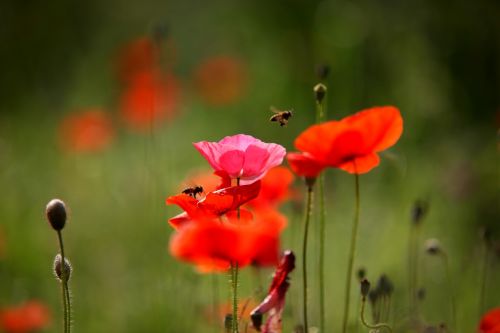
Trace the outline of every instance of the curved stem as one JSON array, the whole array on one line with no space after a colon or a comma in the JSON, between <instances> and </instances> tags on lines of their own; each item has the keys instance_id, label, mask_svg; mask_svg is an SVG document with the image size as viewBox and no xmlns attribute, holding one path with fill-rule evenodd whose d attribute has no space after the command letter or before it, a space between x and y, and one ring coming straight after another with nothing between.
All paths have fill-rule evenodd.
<instances>
[{"instance_id":1,"label":"curved stem","mask_svg":"<svg viewBox=\"0 0 500 333\"><path fill-rule=\"evenodd\" d=\"M64 323L64 332L69 333L71 324L70 319L71 308L69 294L68 283L67 285L68 278L66 275L66 270L64 250L62 235L60 230L57 230L59 244L61 255L61 279L62 293L63 301Z\"/></svg>"},{"instance_id":2,"label":"curved stem","mask_svg":"<svg viewBox=\"0 0 500 333\"><path fill-rule=\"evenodd\" d=\"M303 308L304 328L304 332L308 333L308 326L307 303L307 250L308 234L309 224L312 213L313 185L308 186L307 193L307 199L305 219L304 228L303 240L302 257L302 262L303 284Z\"/></svg>"},{"instance_id":3,"label":"curved stem","mask_svg":"<svg viewBox=\"0 0 500 333\"><path fill-rule=\"evenodd\" d=\"M360 313L360 318L363 325L368 328L374 330L379 330L385 328L387 331L392 332L392 329L388 324L384 323L378 323L373 325L366 322L365 318L364 317L364 311L366 302L366 298L364 297L363 296L362 301Z\"/></svg>"},{"instance_id":4,"label":"curved stem","mask_svg":"<svg viewBox=\"0 0 500 333\"><path fill-rule=\"evenodd\" d=\"M349 315L350 295L351 283L353 267L356 250L357 233L359 222L359 208L360 204L359 183L359 175L355 171L355 196L356 198L355 213L352 231L349 255L346 282L345 293L344 308L344 312L342 330L343 333L347 332L347 323Z\"/></svg>"}]
</instances>

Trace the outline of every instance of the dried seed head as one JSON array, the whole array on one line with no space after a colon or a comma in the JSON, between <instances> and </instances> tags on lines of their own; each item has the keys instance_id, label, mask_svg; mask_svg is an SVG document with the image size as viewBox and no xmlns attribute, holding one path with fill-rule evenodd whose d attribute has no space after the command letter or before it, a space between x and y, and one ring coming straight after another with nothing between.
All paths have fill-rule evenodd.
<instances>
[{"instance_id":1,"label":"dried seed head","mask_svg":"<svg viewBox=\"0 0 500 333\"><path fill-rule=\"evenodd\" d=\"M357 277L360 281L364 279L366 276L366 271L364 267L360 267L357 272Z\"/></svg>"},{"instance_id":2,"label":"dried seed head","mask_svg":"<svg viewBox=\"0 0 500 333\"><path fill-rule=\"evenodd\" d=\"M436 239L428 239L425 244L425 248L427 253L431 255L436 255L441 253L441 247L440 242Z\"/></svg>"},{"instance_id":3,"label":"dried seed head","mask_svg":"<svg viewBox=\"0 0 500 333\"><path fill-rule=\"evenodd\" d=\"M390 296L392 293L394 289L394 287L390 279L384 274L382 274L379 279L378 282L377 288L382 295L385 295Z\"/></svg>"},{"instance_id":4,"label":"dried seed head","mask_svg":"<svg viewBox=\"0 0 500 333\"><path fill-rule=\"evenodd\" d=\"M324 98L326 94L327 89L325 85L320 83L314 87L314 89L315 97L317 102L320 103L321 103Z\"/></svg>"},{"instance_id":5,"label":"dried seed head","mask_svg":"<svg viewBox=\"0 0 500 333\"><path fill-rule=\"evenodd\" d=\"M370 288L370 282L365 278L363 278L360 283L360 288L361 294L363 297L364 298L369 294Z\"/></svg>"},{"instance_id":6,"label":"dried seed head","mask_svg":"<svg viewBox=\"0 0 500 333\"><path fill-rule=\"evenodd\" d=\"M330 72L330 66L329 66L325 64L320 64L322 65L317 66L316 73L320 81L321 80L325 80Z\"/></svg>"},{"instance_id":7,"label":"dried seed head","mask_svg":"<svg viewBox=\"0 0 500 333\"><path fill-rule=\"evenodd\" d=\"M426 201L422 200L416 200L412 208L411 213L411 219L413 223L413 224L417 225L421 223L422 219L424 218L428 211L428 204Z\"/></svg>"},{"instance_id":8,"label":"dried seed head","mask_svg":"<svg viewBox=\"0 0 500 333\"><path fill-rule=\"evenodd\" d=\"M260 332L263 320L263 316L261 312L257 311L253 312L250 316L251 318L252 324L255 329Z\"/></svg>"},{"instance_id":9,"label":"dried seed head","mask_svg":"<svg viewBox=\"0 0 500 333\"><path fill-rule=\"evenodd\" d=\"M47 204L46 209L46 215L47 219L54 230L58 231L64 228L66 221L67 215L66 211L66 207L63 201L58 199L53 199Z\"/></svg>"},{"instance_id":10,"label":"dried seed head","mask_svg":"<svg viewBox=\"0 0 500 333\"><path fill-rule=\"evenodd\" d=\"M417 296L418 300L422 301L424 300L426 295L426 291L425 288L419 288L417 291Z\"/></svg>"},{"instance_id":11,"label":"dried seed head","mask_svg":"<svg viewBox=\"0 0 500 333\"><path fill-rule=\"evenodd\" d=\"M224 325L225 329L227 332L231 332L232 328L232 314L229 313L225 315L224 321Z\"/></svg>"},{"instance_id":12,"label":"dried seed head","mask_svg":"<svg viewBox=\"0 0 500 333\"><path fill-rule=\"evenodd\" d=\"M63 281L63 278L65 282L69 281L70 277L71 277L72 267L70 262L66 257L64 260L64 265L62 265L62 258L60 254L57 254L54 260L53 266L53 270L56 277L59 281ZM63 271L62 266L64 266L64 277L63 275Z\"/></svg>"}]
</instances>

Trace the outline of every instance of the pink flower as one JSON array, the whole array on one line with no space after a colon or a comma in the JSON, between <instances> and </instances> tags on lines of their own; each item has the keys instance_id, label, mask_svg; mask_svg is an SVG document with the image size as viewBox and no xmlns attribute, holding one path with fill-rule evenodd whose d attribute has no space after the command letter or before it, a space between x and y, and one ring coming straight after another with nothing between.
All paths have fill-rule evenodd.
<instances>
[{"instance_id":1,"label":"pink flower","mask_svg":"<svg viewBox=\"0 0 500 333\"><path fill-rule=\"evenodd\" d=\"M236 135L223 138L220 142L212 142L202 141L194 144L195 147L218 173L224 173L233 179L239 178L242 184L248 184L253 182L262 178L268 170L281 164L286 152L285 148L280 145L272 143L265 143L251 136L242 134Z\"/></svg>"}]
</instances>

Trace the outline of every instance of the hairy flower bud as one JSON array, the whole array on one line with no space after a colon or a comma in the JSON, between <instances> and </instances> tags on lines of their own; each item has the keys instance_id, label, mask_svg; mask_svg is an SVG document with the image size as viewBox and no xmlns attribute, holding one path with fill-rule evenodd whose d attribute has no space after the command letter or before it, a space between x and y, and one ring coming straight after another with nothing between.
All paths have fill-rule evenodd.
<instances>
[{"instance_id":1,"label":"hairy flower bud","mask_svg":"<svg viewBox=\"0 0 500 333\"><path fill-rule=\"evenodd\" d=\"M46 209L46 215L47 219L54 230L58 231L64 228L66 221L67 215L66 211L66 207L63 201L58 199L53 199L47 204Z\"/></svg>"},{"instance_id":2,"label":"hairy flower bud","mask_svg":"<svg viewBox=\"0 0 500 333\"><path fill-rule=\"evenodd\" d=\"M425 244L425 248L427 253L431 255L436 255L440 253L441 253L441 247L440 242L436 239L428 239Z\"/></svg>"},{"instance_id":3,"label":"hairy flower bud","mask_svg":"<svg viewBox=\"0 0 500 333\"><path fill-rule=\"evenodd\" d=\"M314 90L316 101L319 103L321 103L324 98L326 94L327 89L325 85L320 83L316 85L313 90Z\"/></svg>"},{"instance_id":4,"label":"hairy flower bud","mask_svg":"<svg viewBox=\"0 0 500 333\"><path fill-rule=\"evenodd\" d=\"M366 276L366 271L364 267L360 267L357 272L357 276L360 281L364 279Z\"/></svg>"},{"instance_id":5,"label":"hairy flower bud","mask_svg":"<svg viewBox=\"0 0 500 333\"><path fill-rule=\"evenodd\" d=\"M53 267L54 273L56 277L59 281L63 281L63 278L65 282L69 281L71 275L72 269L70 261L66 258L64 258L64 265L62 265L62 256L59 254L57 254L54 260ZM64 270L64 277L63 274L63 268Z\"/></svg>"}]
</instances>

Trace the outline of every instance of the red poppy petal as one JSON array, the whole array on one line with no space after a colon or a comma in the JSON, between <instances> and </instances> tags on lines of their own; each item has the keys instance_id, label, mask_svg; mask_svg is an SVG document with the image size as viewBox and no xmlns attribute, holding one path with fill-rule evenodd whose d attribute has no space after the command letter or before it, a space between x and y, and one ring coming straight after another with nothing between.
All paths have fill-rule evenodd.
<instances>
[{"instance_id":1,"label":"red poppy petal","mask_svg":"<svg viewBox=\"0 0 500 333\"><path fill-rule=\"evenodd\" d=\"M167 205L171 205L173 204L178 206L186 212L189 216L194 217L197 215L198 211L198 206L197 208L198 200L188 195L184 194L178 194L180 195L171 196L166 199L166 203Z\"/></svg>"},{"instance_id":2,"label":"red poppy petal","mask_svg":"<svg viewBox=\"0 0 500 333\"><path fill-rule=\"evenodd\" d=\"M328 122L311 126L303 132L295 139L294 144L297 149L304 152L308 152L312 156L316 158L326 158L331 152L331 144L340 133L344 130L345 126L339 121L330 121Z\"/></svg>"},{"instance_id":3,"label":"red poppy petal","mask_svg":"<svg viewBox=\"0 0 500 333\"><path fill-rule=\"evenodd\" d=\"M182 226L186 223L190 221L192 221L191 220L186 212L184 212L182 213L177 215L173 217L168 220L169 224L175 229L177 229Z\"/></svg>"},{"instance_id":4,"label":"red poppy petal","mask_svg":"<svg viewBox=\"0 0 500 333\"><path fill-rule=\"evenodd\" d=\"M326 167L317 161L313 159L311 155L307 153L287 153L287 159L289 164L291 168L297 175L310 178L314 178L318 176L321 171Z\"/></svg>"},{"instance_id":5,"label":"red poppy petal","mask_svg":"<svg viewBox=\"0 0 500 333\"><path fill-rule=\"evenodd\" d=\"M354 130L356 130L363 134L364 142L367 147L370 151L377 152L387 149L396 143L402 134L403 128L403 121L400 112L396 107L390 106L385 106L383 107L375 107L361 111L351 116L342 119L341 122Z\"/></svg>"},{"instance_id":6,"label":"red poppy petal","mask_svg":"<svg viewBox=\"0 0 500 333\"><path fill-rule=\"evenodd\" d=\"M206 197L199 202L198 207L210 212L220 215L224 214L231 210L235 210L242 205L258 196L261 182L259 181L248 185L244 185L225 188L214 192L208 193Z\"/></svg>"},{"instance_id":7,"label":"red poppy petal","mask_svg":"<svg viewBox=\"0 0 500 333\"><path fill-rule=\"evenodd\" d=\"M357 157L347 162L341 164L337 167L352 174L363 174L368 172L379 164L380 160L378 155L375 153L365 155L363 156Z\"/></svg>"}]
</instances>

